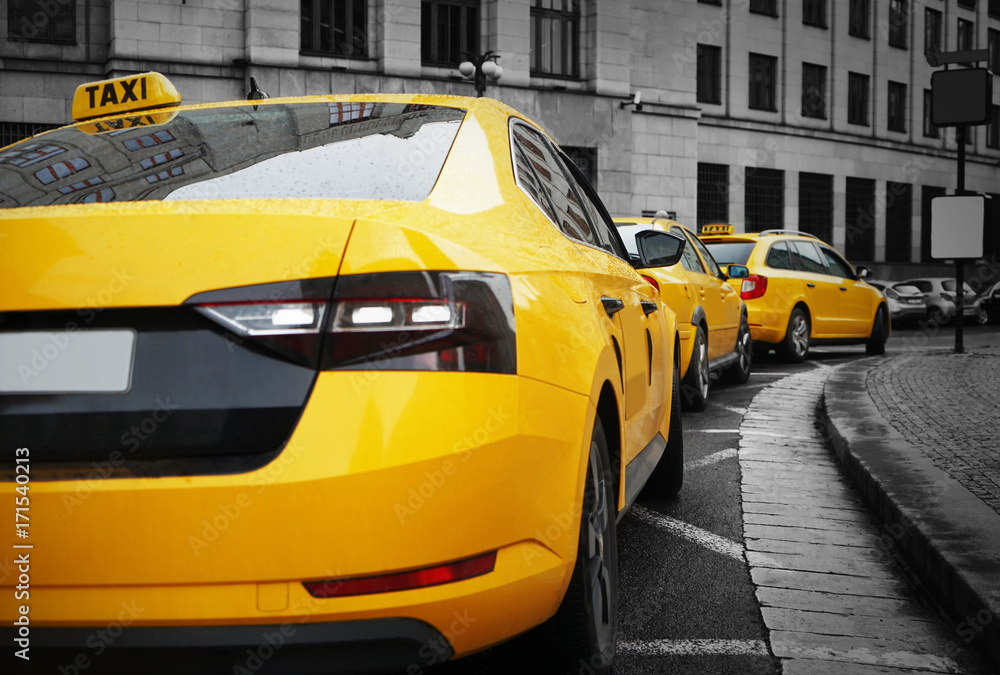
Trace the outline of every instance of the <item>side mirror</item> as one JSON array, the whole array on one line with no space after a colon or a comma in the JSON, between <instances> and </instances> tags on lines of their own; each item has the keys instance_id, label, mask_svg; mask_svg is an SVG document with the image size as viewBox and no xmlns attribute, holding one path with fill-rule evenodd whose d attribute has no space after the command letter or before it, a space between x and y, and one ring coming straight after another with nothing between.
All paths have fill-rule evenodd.
<instances>
[{"instance_id":1,"label":"side mirror","mask_svg":"<svg viewBox=\"0 0 1000 675\"><path fill-rule=\"evenodd\" d=\"M864 266L860 266L856 268L857 276L858 278L863 280L868 278L872 276L872 272L868 267Z\"/></svg>"},{"instance_id":2,"label":"side mirror","mask_svg":"<svg viewBox=\"0 0 1000 675\"><path fill-rule=\"evenodd\" d=\"M749 277L749 270L745 265L730 264L727 269L727 276L732 279L743 279Z\"/></svg>"},{"instance_id":3,"label":"side mirror","mask_svg":"<svg viewBox=\"0 0 1000 675\"><path fill-rule=\"evenodd\" d=\"M671 266L680 261L686 242L683 237L665 232L649 230L636 233L635 238L640 260L635 269L641 269Z\"/></svg>"}]
</instances>

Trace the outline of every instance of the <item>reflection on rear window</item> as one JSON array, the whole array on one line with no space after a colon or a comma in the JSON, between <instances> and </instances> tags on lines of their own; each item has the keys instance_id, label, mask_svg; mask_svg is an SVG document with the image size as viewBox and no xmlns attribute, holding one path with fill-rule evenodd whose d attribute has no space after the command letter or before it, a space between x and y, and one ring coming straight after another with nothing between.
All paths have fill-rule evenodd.
<instances>
[{"instance_id":1,"label":"reflection on rear window","mask_svg":"<svg viewBox=\"0 0 1000 675\"><path fill-rule=\"evenodd\" d=\"M957 287L957 284L955 280L945 280L942 282L942 286L945 291L952 292L956 291ZM966 282L963 286L963 292L966 294L974 294L974 292L970 286Z\"/></svg>"},{"instance_id":2,"label":"reflection on rear window","mask_svg":"<svg viewBox=\"0 0 1000 675\"><path fill-rule=\"evenodd\" d=\"M117 201L273 198L420 200L427 198L435 183L466 111L437 106L379 102L318 102L217 108L104 120L56 130L39 139L28 139L0 151L0 207L9 207Z\"/></svg>"},{"instance_id":3,"label":"reflection on rear window","mask_svg":"<svg viewBox=\"0 0 1000 675\"><path fill-rule=\"evenodd\" d=\"M727 265L732 264L745 265L755 245L755 242L703 242L709 249L716 261L721 265Z\"/></svg>"}]
</instances>

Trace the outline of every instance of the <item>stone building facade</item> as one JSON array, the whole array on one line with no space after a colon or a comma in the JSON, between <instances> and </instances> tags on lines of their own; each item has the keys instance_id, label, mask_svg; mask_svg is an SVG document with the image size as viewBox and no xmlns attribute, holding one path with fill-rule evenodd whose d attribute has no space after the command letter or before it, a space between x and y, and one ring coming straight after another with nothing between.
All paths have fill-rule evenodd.
<instances>
[{"instance_id":1,"label":"stone building facade","mask_svg":"<svg viewBox=\"0 0 1000 675\"><path fill-rule=\"evenodd\" d=\"M70 103L77 84L151 69L168 75L188 103L245 98L251 75L270 96L384 91L473 95L473 84L458 73L464 51L499 53L503 76L488 85L486 95L501 99L538 121L588 171L613 214L636 214L664 209L686 224L732 222L738 230L801 229L815 233L844 251L852 261L871 263L887 278L947 269L929 260L929 198L956 188L955 132L929 126L927 96L932 71L923 54L930 43L944 50L989 47L992 67L1000 73L1000 1L992 0L458 0L9 0L0 18L0 141L5 143L70 120ZM1000 194L1000 120L970 131L966 188ZM641 108L628 102L641 90Z\"/></svg>"}]
</instances>

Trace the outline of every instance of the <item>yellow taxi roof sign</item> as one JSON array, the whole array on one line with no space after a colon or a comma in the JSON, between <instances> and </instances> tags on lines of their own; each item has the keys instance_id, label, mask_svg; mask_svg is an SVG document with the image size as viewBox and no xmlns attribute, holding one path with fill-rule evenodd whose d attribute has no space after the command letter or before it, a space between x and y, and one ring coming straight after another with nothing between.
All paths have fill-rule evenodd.
<instances>
[{"instance_id":1,"label":"yellow taxi roof sign","mask_svg":"<svg viewBox=\"0 0 1000 675\"><path fill-rule=\"evenodd\" d=\"M83 84L78 87L75 94L72 109L73 121L80 121L118 114L179 105L182 97L172 83L162 74L154 72L147 72L138 74Z\"/></svg>"},{"instance_id":2,"label":"yellow taxi roof sign","mask_svg":"<svg viewBox=\"0 0 1000 675\"><path fill-rule=\"evenodd\" d=\"M706 224L701 227L701 235L712 234L734 234L734 228L732 224Z\"/></svg>"}]
</instances>

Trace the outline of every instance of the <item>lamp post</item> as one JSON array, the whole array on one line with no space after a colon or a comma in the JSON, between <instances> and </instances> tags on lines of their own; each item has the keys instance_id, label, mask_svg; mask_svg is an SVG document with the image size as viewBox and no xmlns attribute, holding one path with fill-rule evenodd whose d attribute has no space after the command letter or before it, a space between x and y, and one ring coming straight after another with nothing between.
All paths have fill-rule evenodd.
<instances>
[{"instance_id":1,"label":"lamp post","mask_svg":"<svg viewBox=\"0 0 1000 675\"><path fill-rule=\"evenodd\" d=\"M503 69L497 62L501 55L488 51L483 54L477 55L467 52L461 52L470 59L459 64L459 71L464 78L473 79L477 97L482 97L485 93L487 77L494 81L499 80L503 73Z\"/></svg>"}]
</instances>

